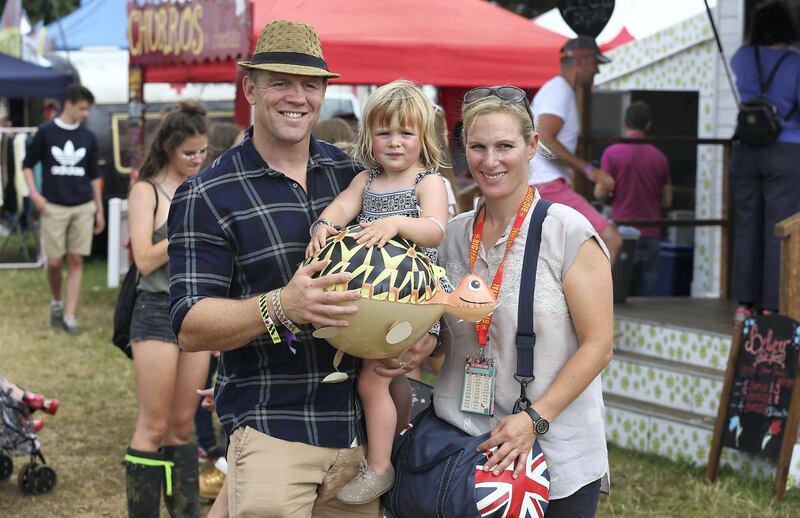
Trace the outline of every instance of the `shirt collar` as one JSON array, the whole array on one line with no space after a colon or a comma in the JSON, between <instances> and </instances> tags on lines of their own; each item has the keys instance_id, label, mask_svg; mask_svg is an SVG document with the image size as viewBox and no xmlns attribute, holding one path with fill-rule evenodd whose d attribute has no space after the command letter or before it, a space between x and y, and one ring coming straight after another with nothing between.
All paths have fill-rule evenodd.
<instances>
[{"instance_id":1,"label":"shirt collar","mask_svg":"<svg viewBox=\"0 0 800 518\"><path fill-rule=\"evenodd\" d=\"M272 168L268 164L255 148L252 141L253 125L246 130L244 139L241 144L244 153L252 162L252 168L255 176L259 176L266 174L272 177L282 176L283 173ZM310 172L321 167L334 165L334 161L329 157L316 138L312 135L310 139L308 165L307 170Z\"/></svg>"},{"instance_id":2,"label":"shirt collar","mask_svg":"<svg viewBox=\"0 0 800 518\"><path fill-rule=\"evenodd\" d=\"M58 117L57 117L53 119L54 124L62 129L70 131L77 130L81 123L78 122L71 124L66 123Z\"/></svg>"},{"instance_id":3,"label":"shirt collar","mask_svg":"<svg viewBox=\"0 0 800 518\"><path fill-rule=\"evenodd\" d=\"M477 217L485 202L484 196L481 196L478 201L472 220L472 224L466 227L467 233L467 243L471 242L472 234L475 225L477 221ZM521 231L527 227L535 207L541 197L538 190L534 186L534 198L533 203L526 216L520 229ZM514 218L511 219L503 233L495 244L494 248L501 246L505 246L509 234L514 223ZM483 254L483 246L480 246L480 253Z\"/></svg>"}]
</instances>

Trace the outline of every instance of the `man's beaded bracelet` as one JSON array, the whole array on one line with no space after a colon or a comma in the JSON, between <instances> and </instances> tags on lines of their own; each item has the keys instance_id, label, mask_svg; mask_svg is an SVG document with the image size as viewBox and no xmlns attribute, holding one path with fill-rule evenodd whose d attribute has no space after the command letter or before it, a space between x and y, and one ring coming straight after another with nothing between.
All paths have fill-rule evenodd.
<instances>
[{"instance_id":1,"label":"man's beaded bracelet","mask_svg":"<svg viewBox=\"0 0 800 518\"><path fill-rule=\"evenodd\" d=\"M264 293L258 298L260 315L274 344L278 344L282 342L276 327L268 310L269 293Z\"/></svg>"},{"instance_id":2,"label":"man's beaded bracelet","mask_svg":"<svg viewBox=\"0 0 800 518\"><path fill-rule=\"evenodd\" d=\"M283 287L272 292L272 305L277 318L282 325L295 335L299 335L300 330L286 315L282 307L281 295Z\"/></svg>"}]
</instances>

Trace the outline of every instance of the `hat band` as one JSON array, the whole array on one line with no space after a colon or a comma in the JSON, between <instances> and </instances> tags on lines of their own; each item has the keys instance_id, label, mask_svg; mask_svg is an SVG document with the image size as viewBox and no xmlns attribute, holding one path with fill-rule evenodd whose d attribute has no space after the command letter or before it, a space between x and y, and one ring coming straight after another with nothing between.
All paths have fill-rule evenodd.
<instances>
[{"instance_id":1,"label":"hat band","mask_svg":"<svg viewBox=\"0 0 800 518\"><path fill-rule=\"evenodd\" d=\"M328 71L327 65L324 59L304 53L288 52L263 52L254 54L249 65L276 64L304 66L318 68Z\"/></svg>"}]
</instances>

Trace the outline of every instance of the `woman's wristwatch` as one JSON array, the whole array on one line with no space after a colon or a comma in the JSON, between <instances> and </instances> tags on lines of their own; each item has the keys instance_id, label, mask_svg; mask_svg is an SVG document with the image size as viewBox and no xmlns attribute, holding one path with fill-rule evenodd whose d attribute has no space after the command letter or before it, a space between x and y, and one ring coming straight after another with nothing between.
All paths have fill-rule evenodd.
<instances>
[{"instance_id":1,"label":"woman's wristwatch","mask_svg":"<svg viewBox=\"0 0 800 518\"><path fill-rule=\"evenodd\" d=\"M537 435L542 435L546 433L549 429L550 424L548 420L543 417L535 410L530 406L529 406L523 410L532 420L534 424L534 429Z\"/></svg>"}]
</instances>

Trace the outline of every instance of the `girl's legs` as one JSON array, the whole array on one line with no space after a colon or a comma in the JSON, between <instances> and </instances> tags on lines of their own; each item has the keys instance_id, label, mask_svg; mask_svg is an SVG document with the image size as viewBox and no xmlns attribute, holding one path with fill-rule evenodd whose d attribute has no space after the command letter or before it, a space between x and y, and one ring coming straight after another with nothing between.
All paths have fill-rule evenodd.
<instances>
[{"instance_id":1,"label":"girl's legs","mask_svg":"<svg viewBox=\"0 0 800 518\"><path fill-rule=\"evenodd\" d=\"M377 374L374 368L380 364L374 360L365 360L358 381L358 393L364 405L368 441L367 456L368 464L376 474L381 475L387 472L391 466L391 450L397 422L397 412L389 390L392 379Z\"/></svg>"},{"instance_id":2,"label":"girl's legs","mask_svg":"<svg viewBox=\"0 0 800 518\"><path fill-rule=\"evenodd\" d=\"M135 431L130 446L135 450L151 452L157 451L167 433L176 381L176 375L179 352L178 346L173 343L150 340L132 344L138 406L138 414Z\"/></svg>"},{"instance_id":3,"label":"girl's legs","mask_svg":"<svg viewBox=\"0 0 800 518\"><path fill-rule=\"evenodd\" d=\"M364 407L367 430L367 465L362 467L358 474L339 491L336 496L339 501L352 505L361 505L371 502L390 489L394 485L395 474L391 464L391 449L397 421L397 412L389 390L392 379L378 375L374 370L379 363L375 360L365 360L358 380L358 391Z\"/></svg>"},{"instance_id":4,"label":"girl's legs","mask_svg":"<svg viewBox=\"0 0 800 518\"><path fill-rule=\"evenodd\" d=\"M194 353L180 352L177 363L177 369L172 404L168 421L167 431L164 437L162 450L166 460L174 463L172 467L172 494L165 493L165 504L171 517L199 517L199 479L197 445L188 442L193 429L194 415L197 408L200 396L196 394L197 389L203 388L208 371L210 352L198 352Z\"/></svg>"},{"instance_id":5,"label":"girl's legs","mask_svg":"<svg viewBox=\"0 0 800 518\"><path fill-rule=\"evenodd\" d=\"M173 397L178 351L176 344L153 340L134 342L133 350L138 408L138 414L136 428L125 458L128 513L130 518L147 518L158 515L161 491L168 473L164 453L158 449L166 433L169 414Z\"/></svg>"},{"instance_id":6,"label":"girl's legs","mask_svg":"<svg viewBox=\"0 0 800 518\"><path fill-rule=\"evenodd\" d=\"M176 445L187 444L193 430L194 415L201 397L196 393L196 389L202 389L206 380L210 361L210 352L205 351L201 352L189 353L181 351L177 359L177 370L174 382L174 390L167 423L167 429L161 444Z\"/></svg>"}]
</instances>

